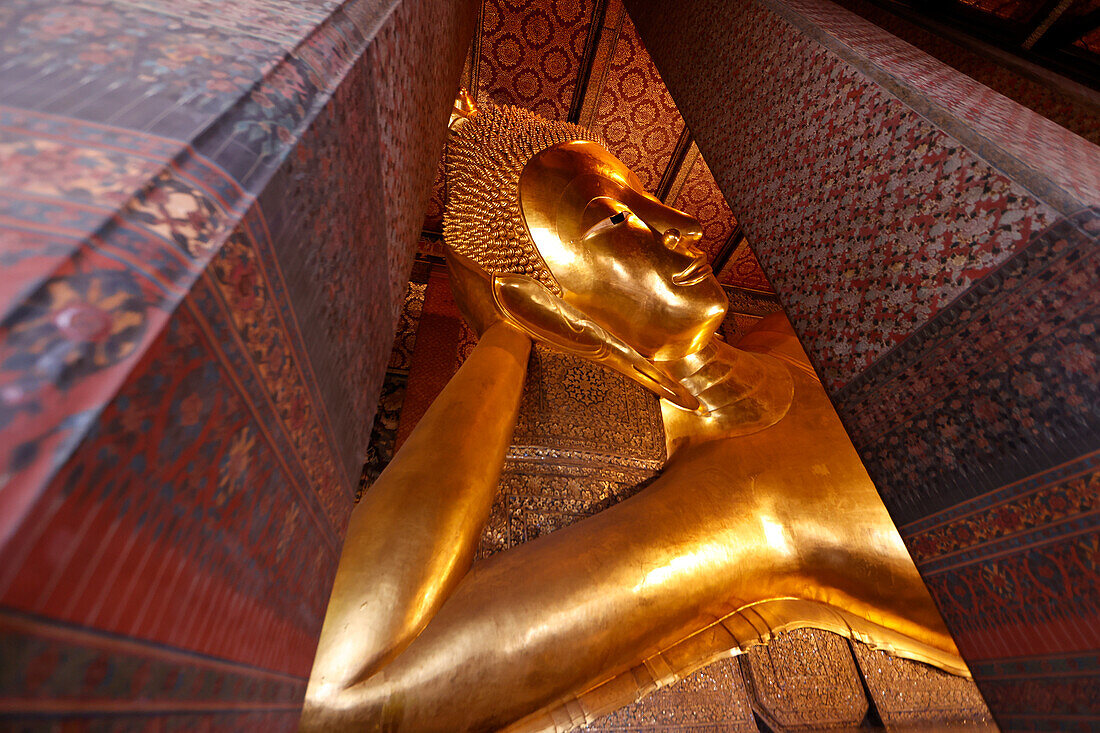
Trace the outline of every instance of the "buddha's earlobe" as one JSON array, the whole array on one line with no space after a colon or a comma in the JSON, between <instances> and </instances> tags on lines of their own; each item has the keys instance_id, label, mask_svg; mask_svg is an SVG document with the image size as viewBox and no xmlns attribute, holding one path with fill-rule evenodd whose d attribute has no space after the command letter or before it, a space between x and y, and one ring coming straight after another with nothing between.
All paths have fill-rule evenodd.
<instances>
[{"instance_id":1,"label":"buddha's earlobe","mask_svg":"<svg viewBox=\"0 0 1100 733\"><path fill-rule=\"evenodd\" d=\"M496 305L509 322L519 327L533 338L561 351L579 356L602 364L641 384L654 393L687 410L697 410L700 402L684 387L626 343L589 318L586 314L552 293L535 279L523 275L505 274L493 277L493 294Z\"/></svg>"},{"instance_id":2,"label":"buddha's earlobe","mask_svg":"<svg viewBox=\"0 0 1100 733\"><path fill-rule=\"evenodd\" d=\"M561 351L600 363L639 383L659 396L687 410L697 410L701 404L686 388L627 344L590 319L586 314L563 300L533 278L516 274L489 275L473 260L447 249L447 257L456 301L470 325L480 334L496 321L503 319L535 340Z\"/></svg>"}]
</instances>

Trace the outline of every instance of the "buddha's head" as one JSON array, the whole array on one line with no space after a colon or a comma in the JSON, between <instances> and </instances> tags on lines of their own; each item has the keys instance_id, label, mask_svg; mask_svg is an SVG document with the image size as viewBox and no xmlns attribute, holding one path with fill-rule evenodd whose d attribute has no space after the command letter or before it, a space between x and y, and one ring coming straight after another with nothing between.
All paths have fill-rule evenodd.
<instances>
[{"instance_id":1,"label":"buddha's head","mask_svg":"<svg viewBox=\"0 0 1100 733\"><path fill-rule=\"evenodd\" d=\"M548 297L558 298L651 361L673 360L694 352L706 345L726 312L727 300L697 244L702 234L698 221L649 195L635 174L606 149L598 137L572 124L547 121L525 110L512 107L488 107L460 127L450 143L447 164L448 203L445 218L445 240L453 251L470 259L490 274L525 274L545 288Z\"/></svg>"}]
</instances>

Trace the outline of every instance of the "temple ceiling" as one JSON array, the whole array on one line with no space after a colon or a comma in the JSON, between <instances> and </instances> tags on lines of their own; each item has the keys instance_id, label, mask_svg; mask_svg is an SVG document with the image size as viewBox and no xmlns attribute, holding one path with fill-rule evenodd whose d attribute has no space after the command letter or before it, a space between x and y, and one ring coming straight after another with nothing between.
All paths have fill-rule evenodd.
<instances>
[{"instance_id":1,"label":"temple ceiling","mask_svg":"<svg viewBox=\"0 0 1100 733\"><path fill-rule=\"evenodd\" d=\"M924 25L930 25L940 32L956 32L992 45L1032 63L1044 66L1077 82L1100 90L1100 0L943 0L939 2L924 2L920 0L869 0L871 2ZM848 6L848 0L839 3Z\"/></svg>"},{"instance_id":2,"label":"temple ceiling","mask_svg":"<svg viewBox=\"0 0 1100 733\"><path fill-rule=\"evenodd\" d=\"M620 0L589 0L522 2L511 0L482 0L478 29L470 47L462 82L479 100L526 107L549 119L568 121L600 132L615 155L635 171L651 194L699 219L705 235L702 244L723 285L768 294L773 292L730 208L713 177ZM421 252L438 254L444 199L443 175L440 164L424 224Z\"/></svg>"}]
</instances>

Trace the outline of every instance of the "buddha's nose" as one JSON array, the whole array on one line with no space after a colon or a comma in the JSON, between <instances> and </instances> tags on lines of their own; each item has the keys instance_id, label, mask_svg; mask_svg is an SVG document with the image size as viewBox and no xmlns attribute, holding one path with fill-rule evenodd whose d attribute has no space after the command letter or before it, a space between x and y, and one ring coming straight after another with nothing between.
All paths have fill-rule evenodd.
<instances>
[{"instance_id":1,"label":"buddha's nose","mask_svg":"<svg viewBox=\"0 0 1100 733\"><path fill-rule=\"evenodd\" d=\"M693 257L697 257L705 254L696 245L696 239L689 237L685 237L677 228L670 228L663 233L662 238L662 242L667 248L685 253Z\"/></svg>"}]
</instances>

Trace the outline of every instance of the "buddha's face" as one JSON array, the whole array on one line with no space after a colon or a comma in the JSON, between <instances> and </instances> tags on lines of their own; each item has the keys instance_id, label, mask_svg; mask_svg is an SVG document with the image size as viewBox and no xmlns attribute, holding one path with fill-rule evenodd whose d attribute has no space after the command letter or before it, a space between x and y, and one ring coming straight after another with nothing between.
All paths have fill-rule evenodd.
<instances>
[{"instance_id":1,"label":"buddha's face","mask_svg":"<svg viewBox=\"0 0 1100 733\"><path fill-rule=\"evenodd\" d=\"M650 197L634 173L597 143L576 141L553 146L533 157L524 168L520 180L520 208L536 245L563 292L563 298L649 359L672 360L691 353L705 345L723 318L729 302L697 245L703 232L697 220Z\"/></svg>"}]
</instances>

